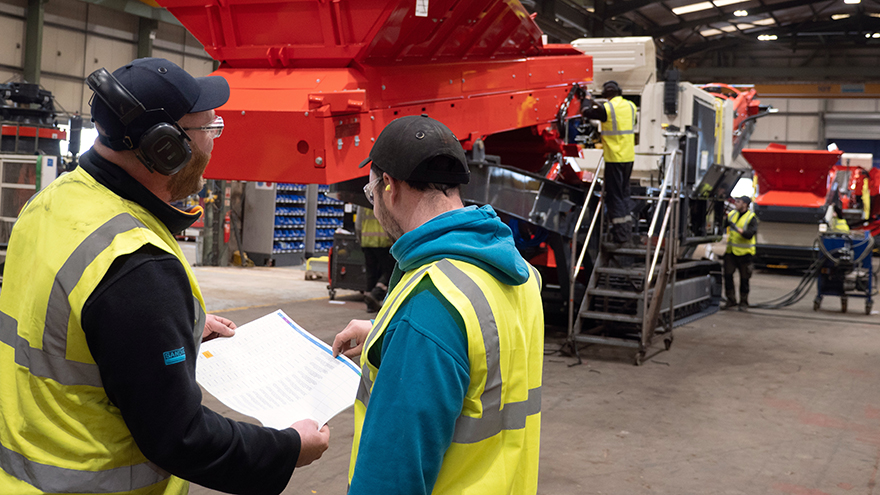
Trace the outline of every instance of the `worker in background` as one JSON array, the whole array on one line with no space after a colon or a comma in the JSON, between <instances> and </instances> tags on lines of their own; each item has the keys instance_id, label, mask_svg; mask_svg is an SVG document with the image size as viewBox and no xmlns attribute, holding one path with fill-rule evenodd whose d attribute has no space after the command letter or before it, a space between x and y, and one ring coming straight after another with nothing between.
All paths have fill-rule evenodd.
<instances>
[{"instance_id":1,"label":"worker in background","mask_svg":"<svg viewBox=\"0 0 880 495\"><path fill-rule=\"evenodd\" d=\"M377 220L372 209L368 208L358 207L355 231L359 234L360 244L364 253L368 292L364 296L367 307L367 312L373 313L380 310L388 289L388 284L394 268L394 259L390 252L390 248L393 242Z\"/></svg>"},{"instance_id":2,"label":"worker in background","mask_svg":"<svg viewBox=\"0 0 880 495\"><path fill-rule=\"evenodd\" d=\"M602 121L601 136L605 166L605 188L604 197L610 224L610 242L606 243L608 248L632 245L633 211L635 204L630 197L630 180L635 154L635 129L637 122L637 106L622 97L622 91L618 83L612 80L604 83L602 97L608 100L601 105L589 98L584 103L581 111L583 118Z\"/></svg>"},{"instance_id":3,"label":"worker in background","mask_svg":"<svg viewBox=\"0 0 880 495\"><path fill-rule=\"evenodd\" d=\"M724 258L724 281L726 300L723 310L738 307L740 311L747 311L748 306L749 282L753 269L753 258L756 252L756 238L758 223L756 216L749 210L751 199L746 196L734 199L734 208L726 218L723 227L727 229L728 240ZM740 277L740 300L737 304L734 282L734 274L738 270Z\"/></svg>"},{"instance_id":4,"label":"worker in background","mask_svg":"<svg viewBox=\"0 0 880 495\"><path fill-rule=\"evenodd\" d=\"M316 460L328 448L329 430L308 419L281 430L230 420L202 406L195 366L200 341L234 335L233 322L205 313L205 303L193 273L173 235L190 226L202 214L199 208L183 212L169 205L199 191L212 148L224 125L214 110L229 99L229 86L223 77L195 78L165 59L142 58L110 73L102 69L89 76L88 83L96 93L90 107L100 135L91 149L81 156L79 167L54 181L25 206L13 229L7 253L0 310L0 493L78 493L187 494L190 481L224 492L278 494L285 488L294 469Z\"/></svg>"},{"instance_id":5,"label":"worker in background","mask_svg":"<svg viewBox=\"0 0 880 495\"><path fill-rule=\"evenodd\" d=\"M835 202L831 211L831 215L828 224L829 229L831 232L844 233L850 232L850 228L847 221L843 217L843 210L841 206Z\"/></svg>"},{"instance_id":6,"label":"worker in background","mask_svg":"<svg viewBox=\"0 0 880 495\"><path fill-rule=\"evenodd\" d=\"M533 494L537 492L544 327L540 298L540 275L516 250L511 232L490 206L463 206L459 186L470 181L466 158L459 141L445 125L425 116L409 116L392 121L382 132L362 166L372 161L369 183L364 189L379 221L395 242L390 250L397 261L388 296L375 321L353 320L334 340L333 351L352 357L360 355L362 379L355 404L355 430L349 474L350 495L377 494Z\"/></svg>"}]
</instances>

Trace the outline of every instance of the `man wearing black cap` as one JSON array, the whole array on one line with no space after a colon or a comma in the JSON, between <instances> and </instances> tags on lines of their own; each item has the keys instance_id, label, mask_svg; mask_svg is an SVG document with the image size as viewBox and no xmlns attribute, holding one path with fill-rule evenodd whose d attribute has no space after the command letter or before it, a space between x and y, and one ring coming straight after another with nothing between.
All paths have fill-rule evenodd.
<instances>
[{"instance_id":1,"label":"man wearing black cap","mask_svg":"<svg viewBox=\"0 0 880 495\"><path fill-rule=\"evenodd\" d=\"M610 241L607 245L612 248L632 243L632 212L634 204L630 197L630 178L633 166L635 151L634 129L637 122L637 109L635 105L622 97L622 91L617 82L613 81L604 82L602 97L608 100L601 105L591 99L585 101L581 111L583 118L602 121L601 134L605 164L605 188L604 197L610 222Z\"/></svg>"},{"instance_id":2,"label":"man wearing black cap","mask_svg":"<svg viewBox=\"0 0 880 495\"><path fill-rule=\"evenodd\" d=\"M281 493L295 468L318 459L328 445L329 431L308 420L282 431L229 420L201 406L201 392L195 380L196 355L200 341L235 333L232 321L206 314L204 301L192 271L172 234L191 226L201 211L180 211L168 204L199 191L215 139L224 125L214 110L229 99L229 85L220 77L195 78L165 59L138 59L111 74L101 68L87 79L94 92L92 115L101 136L80 159L80 167L56 180L27 203L14 227L8 247L0 309L0 493L87 493L186 494L190 481L230 493Z\"/></svg>"},{"instance_id":3,"label":"man wearing black cap","mask_svg":"<svg viewBox=\"0 0 880 495\"><path fill-rule=\"evenodd\" d=\"M748 196L742 196L734 199L734 208L726 217L724 225L728 230L728 239L724 259L724 280L726 299L723 309L729 309L738 306L740 311L747 311L748 306L749 282L753 268L753 258L756 252L756 236L758 224L756 216L749 209L751 201ZM740 275L740 300L737 304L734 282L734 274L737 270Z\"/></svg>"},{"instance_id":4,"label":"man wearing black cap","mask_svg":"<svg viewBox=\"0 0 880 495\"><path fill-rule=\"evenodd\" d=\"M478 493L483 494L537 493L543 328L539 273L518 254L510 230L490 207L463 206L458 187L469 180L467 161L459 141L446 126L424 115L393 120L381 133L363 166L372 163L369 181L364 189L380 223L395 241L391 251L397 263L384 304L374 321L353 320L336 338L332 348L351 357L361 355L362 380L355 404L355 431L349 475L349 495L378 494Z\"/></svg>"}]
</instances>

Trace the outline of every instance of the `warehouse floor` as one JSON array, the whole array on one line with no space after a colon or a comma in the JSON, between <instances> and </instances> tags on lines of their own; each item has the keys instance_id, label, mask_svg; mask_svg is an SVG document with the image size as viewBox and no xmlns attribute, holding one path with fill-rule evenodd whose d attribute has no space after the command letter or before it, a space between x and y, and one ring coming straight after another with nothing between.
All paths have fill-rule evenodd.
<instances>
[{"instance_id":1,"label":"warehouse floor","mask_svg":"<svg viewBox=\"0 0 880 495\"><path fill-rule=\"evenodd\" d=\"M572 367L576 359L558 354L562 334L548 332L543 382L543 418L539 494L792 494L796 495L875 494L880 458L880 317L865 315L863 301L850 298L849 314L841 314L839 299L826 297L820 312L812 312L813 291L796 306L782 310L725 311L678 328L672 348L667 353L659 341L642 367L633 367L631 351L602 347L583 349L584 364ZM205 294L209 311L242 324L280 308L305 328L329 343L350 319L368 317L358 292L340 291L334 302L329 301L325 280L305 281L303 268L237 268L197 267L195 272ZM318 462L296 471L284 494L345 494L354 416L350 409L331 420L331 447ZM794 289L799 277L758 272L753 278L752 303L767 301ZM246 420L206 394L204 404L224 414ZM194 485L190 494L218 493Z\"/></svg>"}]
</instances>

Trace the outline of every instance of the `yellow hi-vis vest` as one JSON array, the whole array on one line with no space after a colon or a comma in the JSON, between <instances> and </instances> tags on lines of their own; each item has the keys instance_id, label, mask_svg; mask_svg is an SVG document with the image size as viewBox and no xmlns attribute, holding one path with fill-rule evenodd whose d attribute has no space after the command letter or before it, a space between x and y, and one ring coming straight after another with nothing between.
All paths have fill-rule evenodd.
<instances>
[{"instance_id":1,"label":"yellow hi-vis vest","mask_svg":"<svg viewBox=\"0 0 880 495\"><path fill-rule=\"evenodd\" d=\"M605 163L634 162L635 150L634 129L637 117L637 108L633 103L620 96L616 96L603 104L607 117L601 126L601 136L603 145Z\"/></svg>"},{"instance_id":2,"label":"yellow hi-vis vest","mask_svg":"<svg viewBox=\"0 0 880 495\"><path fill-rule=\"evenodd\" d=\"M80 168L56 180L24 207L10 237L0 300L0 493L22 495L49 493L163 495L187 494L189 484L148 461L137 446L120 413L106 395L98 369L88 347L81 323L82 307L116 258L136 251L149 243L179 258L189 278L195 309L193 336L198 344L205 322L204 301L193 274L179 246L165 225L146 209L111 192Z\"/></svg>"},{"instance_id":3,"label":"yellow hi-vis vest","mask_svg":"<svg viewBox=\"0 0 880 495\"><path fill-rule=\"evenodd\" d=\"M390 247L393 243L377 219L372 209L363 208L361 213L362 217L361 230L361 247L371 248L386 247Z\"/></svg>"},{"instance_id":4,"label":"yellow hi-vis vest","mask_svg":"<svg viewBox=\"0 0 880 495\"><path fill-rule=\"evenodd\" d=\"M486 272L466 262L444 259L408 272L388 295L361 353L362 379L355 403L355 429L349 473L350 483L355 471L359 442L372 387L379 368L368 359L371 348L376 345L397 310L423 277L427 277L460 313L466 327L470 368L470 383L455 427L451 445L446 452L432 494L534 494L537 490L540 434L541 384L544 332L540 296L541 281L536 269L530 266L532 274L526 283L518 286L503 285Z\"/></svg>"},{"instance_id":5,"label":"yellow hi-vis vest","mask_svg":"<svg viewBox=\"0 0 880 495\"><path fill-rule=\"evenodd\" d=\"M835 232L850 232L850 228L847 221L841 218L833 218L832 221L831 230Z\"/></svg>"},{"instance_id":6,"label":"yellow hi-vis vest","mask_svg":"<svg viewBox=\"0 0 880 495\"><path fill-rule=\"evenodd\" d=\"M753 235L751 239L747 239L735 231L728 227L728 241L725 253L732 253L736 256L755 255L756 251L756 241L757 235ZM735 225L740 229L745 229L748 224L754 216L753 212L749 210L740 215L738 211L734 210L728 214L728 219L729 223Z\"/></svg>"}]
</instances>

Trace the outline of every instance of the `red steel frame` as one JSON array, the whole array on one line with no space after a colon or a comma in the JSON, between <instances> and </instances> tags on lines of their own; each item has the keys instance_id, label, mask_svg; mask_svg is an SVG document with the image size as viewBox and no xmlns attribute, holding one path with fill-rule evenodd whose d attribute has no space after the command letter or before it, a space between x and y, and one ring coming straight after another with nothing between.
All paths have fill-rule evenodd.
<instances>
[{"instance_id":1,"label":"red steel frame","mask_svg":"<svg viewBox=\"0 0 880 495\"><path fill-rule=\"evenodd\" d=\"M566 45L542 45L540 29L517 0L429 0L426 16L417 15L415 0L158 0L184 24L222 66L213 74L225 77L233 88L229 102L217 111L227 121L223 137L216 142L207 178L330 184L367 175L356 166L367 157L373 141L393 118L424 113L448 125L468 150L477 140L519 129L535 139L500 140L498 152L510 151L511 164L524 152L539 156L549 150L564 151L553 121L572 84L592 81L592 58ZM522 163L523 168L534 170L543 163Z\"/></svg>"}]
</instances>

